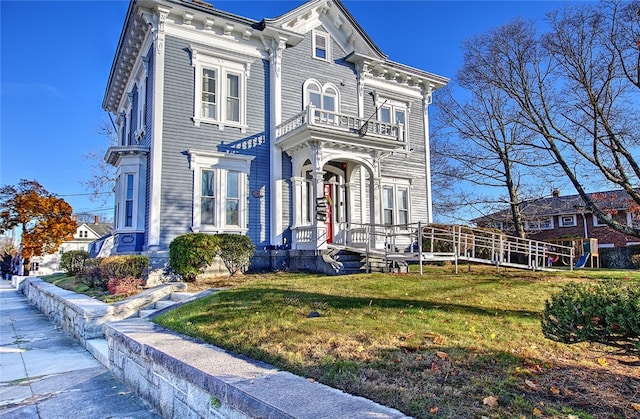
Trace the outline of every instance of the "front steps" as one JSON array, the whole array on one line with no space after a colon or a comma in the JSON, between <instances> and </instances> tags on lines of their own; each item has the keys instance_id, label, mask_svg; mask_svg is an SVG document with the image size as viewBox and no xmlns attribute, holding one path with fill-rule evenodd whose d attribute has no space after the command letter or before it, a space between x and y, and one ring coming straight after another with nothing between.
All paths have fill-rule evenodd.
<instances>
[{"instance_id":1,"label":"front steps","mask_svg":"<svg viewBox=\"0 0 640 419\"><path fill-rule=\"evenodd\" d=\"M162 299L163 300L158 300L142 309L139 310L133 318L138 317L147 319L151 316L158 314L162 311L167 310L180 303L191 299L198 293L180 292L174 292ZM108 343L106 339L102 337L86 340L86 350L92 354L99 362L107 368L109 368L109 352Z\"/></svg>"},{"instance_id":2,"label":"front steps","mask_svg":"<svg viewBox=\"0 0 640 419\"><path fill-rule=\"evenodd\" d=\"M139 310L138 317L143 318L147 318L167 308L175 305L180 302L184 301L192 297L195 293L183 292L173 292L169 296L155 302Z\"/></svg>"},{"instance_id":3,"label":"front steps","mask_svg":"<svg viewBox=\"0 0 640 419\"><path fill-rule=\"evenodd\" d=\"M386 262L384 255L372 254L367 258L365 252L355 249L350 249L334 247L327 254L333 261L338 262L340 268L337 274L342 275L371 272L390 273L388 272L403 273L408 272L408 265L406 261L397 259L393 260L387 258Z\"/></svg>"}]
</instances>

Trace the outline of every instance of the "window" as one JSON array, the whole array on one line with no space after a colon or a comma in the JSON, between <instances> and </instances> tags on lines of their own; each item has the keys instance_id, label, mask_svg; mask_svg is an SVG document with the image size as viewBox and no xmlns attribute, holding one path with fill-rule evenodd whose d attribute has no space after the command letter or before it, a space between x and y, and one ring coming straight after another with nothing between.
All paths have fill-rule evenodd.
<instances>
[{"instance_id":1,"label":"window","mask_svg":"<svg viewBox=\"0 0 640 419\"><path fill-rule=\"evenodd\" d=\"M572 227L577 225L577 222L576 215L563 215L561 216L560 217L560 227Z\"/></svg>"},{"instance_id":2,"label":"window","mask_svg":"<svg viewBox=\"0 0 640 419\"><path fill-rule=\"evenodd\" d=\"M400 139L404 140L408 138L408 133L406 125L407 115L409 108L408 103L400 100L394 100L377 97L376 100L376 105L378 109L378 120L381 122L392 125L400 125Z\"/></svg>"},{"instance_id":3,"label":"window","mask_svg":"<svg viewBox=\"0 0 640 419\"><path fill-rule=\"evenodd\" d=\"M203 150L195 150L191 149L186 151L190 154L190 165L194 173L194 190L192 231L199 231L220 233L225 232L246 232L248 219L248 190L247 183L250 164L254 157L245 155L221 153Z\"/></svg>"},{"instance_id":4,"label":"window","mask_svg":"<svg viewBox=\"0 0 640 419\"><path fill-rule=\"evenodd\" d=\"M203 69L202 74L202 110L201 117L206 118L217 119L216 96L216 71L211 69Z\"/></svg>"},{"instance_id":5,"label":"window","mask_svg":"<svg viewBox=\"0 0 640 419\"><path fill-rule=\"evenodd\" d=\"M310 79L303 84L304 98L303 109L310 105L318 109L313 113L318 120L328 122L334 122L336 119L334 113L340 113L340 93L336 86L330 83L322 85L316 80ZM322 112L322 110L327 111L329 112Z\"/></svg>"},{"instance_id":6,"label":"window","mask_svg":"<svg viewBox=\"0 0 640 419\"><path fill-rule=\"evenodd\" d=\"M313 57L325 61L329 61L329 38L328 34L313 31Z\"/></svg>"},{"instance_id":7,"label":"window","mask_svg":"<svg viewBox=\"0 0 640 419\"><path fill-rule=\"evenodd\" d=\"M601 221L597 216L596 218L595 214L592 214L593 224L593 226L598 227L603 226L607 226L607 224L603 221ZM612 219L612 214L606 214L606 218L610 220Z\"/></svg>"},{"instance_id":8,"label":"window","mask_svg":"<svg viewBox=\"0 0 640 419\"><path fill-rule=\"evenodd\" d=\"M240 128L242 132L246 131L246 81L249 76L250 63L236 61L235 59L219 57L216 52L196 48L191 45L192 65L195 69L195 97L193 121L197 127L202 123L216 124L221 130L228 126Z\"/></svg>"},{"instance_id":9,"label":"window","mask_svg":"<svg viewBox=\"0 0 640 419\"><path fill-rule=\"evenodd\" d=\"M227 103L226 112L227 110L226 120L229 121L240 122L240 101L239 84L240 76L236 74L227 74Z\"/></svg>"},{"instance_id":10,"label":"window","mask_svg":"<svg viewBox=\"0 0 640 419\"><path fill-rule=\"evenodd\" d=\"M401 179L394 179L392 184L383 186L381 199L382 201L382 220L383 224L388 226L395 225L400 225L404 226L410 223L410 194L409 181Z\"/></svg>"},{"instance_id":11,"label":"window","mask_svg":"<svg viewBox=\"0 0 640 419\"><path fill-rule=\"evenodd\" d=\"M640 211L631 211L627 212L627 225L633 228L640 228Z\"/></svg>"},{"instance_id":12,"label":"window","mask_svg":"<svg viewBox=\"0 0 640 419\"><path fill-rule=\"evenodd\" d=\"M525 230L548 230L554 228L553 219L552 217L544 217L539 219L526 221L525 224Z\"/></svg>"},{"instance_id":13,"label":"window","mask_svg":"<svg viewBox=\"0 0 640 419\"><path fill-rule=\"evenodd\" d=\"M226 214L226 226L235 226L239 227L239 173L235 171L227 171L227 185Z\"/></svg>"},{"instance_id":14,"label":"window","mask_svg":"<svg viewBox=\"0 0 640 419\"><path fill-rule=\"evenodd\" d=\"M404 188L398 188L398 224L409 224L408 193L408 189Z\"/></svg>"},{"instance_id":15,"label":"window","mask_svg":"<svg viewBox=\"0 0 640 419\"><path fill-rule=\"evenodd\" d=\"M383 224L389 226L394 224L394 208L393 189L390 187L383 187L382 191L383 211Z\"/></svg>"},{"instance_id":16,"label":"window","mask_svg":"<svg viewBox=\"0 0 640 419\"><path fill-rule=\"evenodd\" d=\"M132 227L133 223L133 210L134 200L133 202L134 194L134 174L126 174L126 186L125 209L125 227Z\"/></svg>"},{"instance_id":17,"label":"window","mask_svg":"<svg viewBox=\"0 0 640 419\"><path fill-rule=\"evenodd\" d=\"M215 223L215 182L214 171L210 170L202 170L201 177L201 224L214 225Z\"/></svg>"}]
</instances>

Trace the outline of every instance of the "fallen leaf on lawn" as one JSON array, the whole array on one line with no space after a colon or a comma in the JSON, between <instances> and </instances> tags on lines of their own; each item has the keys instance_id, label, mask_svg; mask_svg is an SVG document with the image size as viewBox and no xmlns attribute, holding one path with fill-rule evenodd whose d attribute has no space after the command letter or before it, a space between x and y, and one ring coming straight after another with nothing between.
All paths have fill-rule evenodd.
<instances>
[{"instance_id":1,"label":"fallen leaf on lawn","mask_svg":"<svg viewBox=\"0 0 640 419\"><path fill-rule=\"evenodd\" d=\"M631 403L632 408L636 411L640 412L640 404L638 403Z\"/></svg>"},{"instance_id":2,"label":"fallen leaf on lawn","mask_svg":"<svg viewBox=\"0 0 640 419\"><path fill-rule=\"evenodd\" d=\"M308 382L313 382L311 383L315 382L315 379L310 377L308 378L307 379Z\"/></svg>"},{"instance_id":3,"label":"fallen leaf on lawn","mask_svg":"<svg viewBox=\"0 0 640 419\"><path fill-rule=\"evenodd\" d=\"M551 393L556 396L560 394L560 390L554 386L553 385L550 389Z\"/></svg>"},{"instance_id":4,"label":"fallen leaf on lawn","mask_svg":"<svg viewBox=\"0 0 640 419\"><path fill-rule=\"evenodd\" d=\"M440 359L444 360L448 358L448 354L444 352L440 351L437 351L436 354Z\"/></svg>"},{"instance_id":5,"label":"fallen leaf on lawn","mask_svg":"<svg viewBox=\"0 0 640 419\"><path fill-rule=\"evenodd\" d=\"M533 382L529 380L525 380L525 385L529 388L533 390L537 390L538 389L536 384Z\"/></svg>"},{"instance_id":6,"label":"fallen leaf on lawn","mask_svg":"<svg viewBox=\"0 0 640 419\"><path fill-rule=\"evenodd\" d=\"M439 411L439 407L436 406L436 407L431 408L430 411L431 414L435 414Z\"/></svg>"},{"instance_id":7,"label":"fallen leaf on lawn","mask_svg":"<svg viewBox=\"0 0 640 419\"><path fill-rule=\"evenodd\" d=\"M418 355L417 357L416 355L415 361L422 361L423 359L423 355Z\"/></svg>"},{"instance_id":8,"label":"fallen leaf on lawn","mask_svg":"<svg viewBox=\"0 0 640 419\"><path fill-rule=\"evenodd\" d=\"M604 358L599 358L598 361L599 364L603 366L607 366L607 360Z\"/></svg>"},{"instance_id":9,"label":"fallen leaf on lawn","mask_svg":"<svg viewBox=\"0 0 640 419\"><path fill-rule=\"evenodd\" d=\"M498 404L498 400L496 397L492 396L489 396L483 399L483 404L487 405L491 408L493 408L497 406Z\"/></svg>"},{"instance_id":10,"label":"fallen leaf on lawn","mask_svg":"<svg viewBox=\"0 0 640 419\"><path fill-rule=\"evenodd\" d=\"M532 412L533 416L540 417L542 416L542 412L539 408L535 407Z\"/></svg>"}]
</instances>

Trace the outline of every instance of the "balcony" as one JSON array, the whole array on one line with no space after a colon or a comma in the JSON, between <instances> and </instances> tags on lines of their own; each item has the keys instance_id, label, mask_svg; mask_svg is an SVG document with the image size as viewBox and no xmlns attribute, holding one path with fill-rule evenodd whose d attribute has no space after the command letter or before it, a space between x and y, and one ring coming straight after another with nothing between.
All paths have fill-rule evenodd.
<instances>
[{"instance_id":1,"label":"balcony","mask_svg":"<svg viewBox=\"0 0 640 419\"><path fill-rule=\"evenodd\" d=\"M275 144L281 147L286 152L303 146L311 141L321 141L324 146L329 146L340 149L364 151L368 152L375 151L383 151L390 152L405 149L407 144L404 127L402 124L390 124L335 112L323 110L311 106L279 125L276 129L276 139Z\"/></svg>"}]
</instances>

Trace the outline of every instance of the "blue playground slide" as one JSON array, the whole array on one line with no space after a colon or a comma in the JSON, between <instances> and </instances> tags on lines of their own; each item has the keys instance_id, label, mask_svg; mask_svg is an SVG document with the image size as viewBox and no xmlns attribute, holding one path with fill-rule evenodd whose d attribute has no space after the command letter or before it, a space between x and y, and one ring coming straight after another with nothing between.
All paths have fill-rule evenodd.
<instances>
[{"instance_id":1,"label":"blue playground slide","mask_svg":"<svg viewBox=\"0 0 640 419\"><path fill-rule=\"evenodd\" d=\"M585 265L590 255L590 253L586 253L582 255L581 255L576 263L575 268L583 268Z\"/></svg>"}]
</instances>

